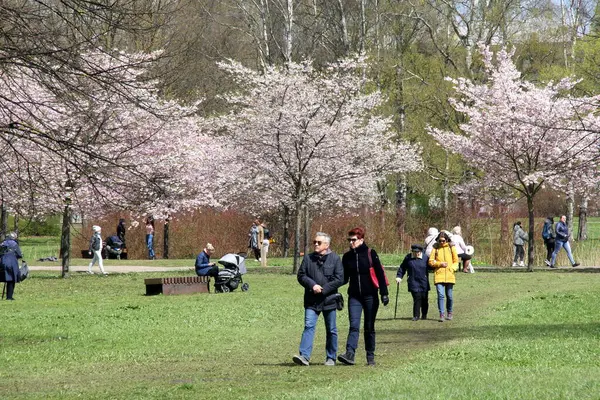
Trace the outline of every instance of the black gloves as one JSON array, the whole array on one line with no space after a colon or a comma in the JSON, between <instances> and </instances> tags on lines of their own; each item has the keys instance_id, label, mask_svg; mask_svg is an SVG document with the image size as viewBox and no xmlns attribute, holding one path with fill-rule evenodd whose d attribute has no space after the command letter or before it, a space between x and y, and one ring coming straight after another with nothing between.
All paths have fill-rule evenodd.
<instances>
[{"instance_id":1,"label":"black gloves","mask_svg":"<svg viewBox=\"0 0 600 400\"><path fill-rule=\"evenodd\" d=\"M382 295L381 298L381 300L384 306L387 306L389 302L389 298L388 295Z\"/></svg>"}]
</instances>

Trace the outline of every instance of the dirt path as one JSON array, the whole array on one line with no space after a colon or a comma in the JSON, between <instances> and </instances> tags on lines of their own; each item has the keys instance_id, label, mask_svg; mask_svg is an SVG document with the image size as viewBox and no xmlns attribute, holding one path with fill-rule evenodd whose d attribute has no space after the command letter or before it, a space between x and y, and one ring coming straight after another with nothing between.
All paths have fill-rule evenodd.
<instances>
[{"instance_id":1,"label":"dirt path","mask_svg":"<svg viewBox=\"0 0 600 400\"><path fill-rule=\"evenodd\" d=\"M144 266L131 266L111 265L109 266L105 265L104 268L107 273L120 273L143 272L155 272L178 271L192 271L194 267L166 267ZM33 271L55 271L60 272L62 268L59 266L29 266L29 269ZM87 272L87 265L81 266L75 266L71 265L69 269L72 272ZM99 268L96 264L92 269L94 272L98 272Z\"/></svg>"}]
</instances>

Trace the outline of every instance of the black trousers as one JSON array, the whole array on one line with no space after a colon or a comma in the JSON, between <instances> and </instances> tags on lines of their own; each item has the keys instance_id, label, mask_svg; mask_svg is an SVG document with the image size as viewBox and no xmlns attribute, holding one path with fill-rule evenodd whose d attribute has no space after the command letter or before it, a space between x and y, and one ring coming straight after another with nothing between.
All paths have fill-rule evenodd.
<instances>
[{"instance_id":1,"label":"black trousers","mask_svg":"<svg viewBox=\"0 0 600 400\"><path fill-rule=\"evenodd\" d=\"M6 283L6 300L13 299L14 290L15 286L15 281L9 281L7 282Z\"/></svg>"},{"instance_id":2,"label":"black trousers","mask_svg":"<svg viewBox=\"0 0 600 400\"><path fill-rule=\"evenodd\" d=\"M423 319L427 318L428 310L428 291L422 292L411 292L413 299L413 317L419 318L419 317Z\"/></svg>"},{"instance_id":3,"label":"black trousers","mask_svg":"<svg viewBox=\"0 0 600 400\"><path fill-rule=\"evenodd\" d=\"M544 239L544 243L546 247L547 251L546 259L549 261L551 260L552 254L554 250L555 244L555 240L553 239Z\"/></svg>"}]
</instances>

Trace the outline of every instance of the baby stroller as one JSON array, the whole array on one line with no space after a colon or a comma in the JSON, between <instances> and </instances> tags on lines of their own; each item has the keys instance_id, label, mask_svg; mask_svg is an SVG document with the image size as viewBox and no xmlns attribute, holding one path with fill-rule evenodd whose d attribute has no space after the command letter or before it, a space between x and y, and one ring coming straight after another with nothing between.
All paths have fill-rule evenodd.
<instances>
[{"instance_id":1,"label":"baby stroller","mask_svg":"<svg viewBox=\"0 0 600 400\"><path fill-rule=\"evenodd\" d=\"M241 291L249 291L249 283L243 283L242 275L247 272L245 265L245 258L236 254L229 253L224 256L217 262L224 266L223 270L219 271L218 275L215 280L214 286L217 293L226 293L235 290L241 283Z\"/></svg>"},{"instance_id":2,"label":"baby stroller","mask_svg":"<svg viewBox=\"0 0 600 400\"><path fill-rule=\"evenodd\" d=\"M106 258L121 259L121 255L123 251L124 247L123 243L119 237L115 235L106 238L106 248L105 246L106 254Z\"/></svg>"}]
</instances>

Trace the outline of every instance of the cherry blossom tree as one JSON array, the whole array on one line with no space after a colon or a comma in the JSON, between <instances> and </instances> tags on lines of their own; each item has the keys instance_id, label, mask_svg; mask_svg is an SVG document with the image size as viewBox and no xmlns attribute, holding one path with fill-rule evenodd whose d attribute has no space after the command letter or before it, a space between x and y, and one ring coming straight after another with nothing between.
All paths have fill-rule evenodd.
<instances>
[{"instance_id":1,"label":"cherry blossom tree","mask_svg":"<svg viewBox=\"0 0 600 400\"><path fill-rule=\"evenodd\" d=\"M477 83L467 79L450 79L460 97L450 100L456 110L465 114L467 121L460 126L461 132L455 133L429 127L429 132L444 147L463 156L468 163L482 172L481 186L486 187L505 187L527 199L529 222L529 242L528 269L532 271L534 255L534 198L543 185L557 183L565 177L577 174L582 166L597 168L600 122L596 114L600 97L571 97L568 92L577 82L569 79L539 87L523 79L511 59L514 52L503 49L497 52L494 64L493 53L487 48L481 48L486 73L484 83Z\"/></svg>"},{"instance_id":2,"label":"cherry blossom tree","mask_svg":"<svg viewBox=\"0 0 600 400\"><path fill-rule=\"evenodd\" d=\"M232 155L219 179L225 191L238 194L227 198L232 202L258 214L282 205L296 212L294 270L296 270L300 244L301 211L305 207L346 207L377 202L377 180L382 179L389 173L417 170L421 167L418 148L397 140L390 128L391 120L376 113L384 99L379 91L365 91L367 81L362 73L363 60L350 60L331 65L324 71L317 71L310 62L298 64L289 62L284 68L271 67L263 75L234 61L219 63L220 67L232 75L241 88L241 92L225 96L233 108L230 114L213 119L210 123L214 132L220 132Z\"/></svg>"},{"instance_id":3,"label":"cherry blossom tree","mask_svg":"<svg viewBox=\"0 0 600 400\"><path fill-rule=\"evenodd\" d=\"M218 153L219 145L200 132L200 118L196 116L196 105L182 106L175 101L160 99L155 81L143 79L155 54L138 54L91 52L80 56L84 63L92 66L96 74L92 80L85 74L65 74L72 82L56 81L47 76L41 85L34 70L26 67L9 69L0 78L6 83L0 87L0 98L5 100L0 108L0 125L7 127L0 131L0 143L4 148L3 164L5 172L2 176L3 197L14 210L28 210L30 215L63 212L63 276L68 270L69 214L72 208L85 215L98 216L110 211L125 210L135 213L151 213L159 218L177 210L215 204L210 195L198 196L199 189L211 180L210 158ZM51 87L78 87L78 90L60 94ZM106 81L121 82L124 86L102 84Z\"/></svg>"}]
</instances>

